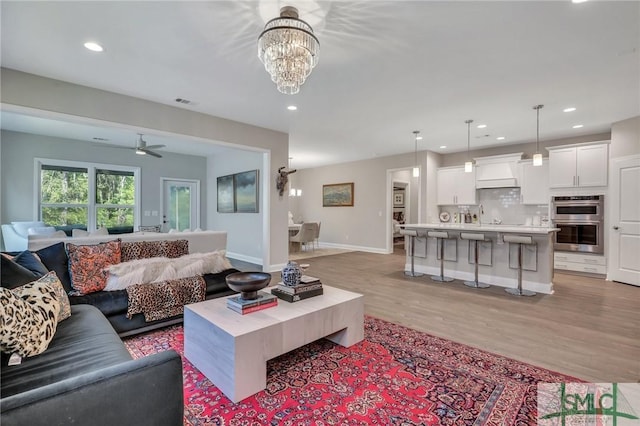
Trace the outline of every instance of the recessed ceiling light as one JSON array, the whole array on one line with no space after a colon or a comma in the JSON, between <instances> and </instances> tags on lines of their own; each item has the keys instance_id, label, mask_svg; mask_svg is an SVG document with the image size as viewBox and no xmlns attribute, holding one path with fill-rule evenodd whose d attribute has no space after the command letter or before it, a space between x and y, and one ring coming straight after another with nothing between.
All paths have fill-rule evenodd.
<instances>
[{"instance_id":1,"label":"recessed ceiling light","mask_svg":"<svg viewBox=\"0 0 640 426\"><path fill-rule=\"evenodd\" d=\"M446 145L442 145L438 148L442 149L446 149L448 147Z\"/></svg>"},{"instance_id":2,"label":"recessed ceiling light","mask_svg":"<svg viewBox=\"0 0 640 426\"><path fill-rule=\"evenodd\" d=\"M566 108L562 111L565 112L571 112L576 111L576 108L574 107L570 107Z\"/></svg>"},{"instance_id":3,"label":"recessed ceiling light","mask_svg":"<svg viewBox=\"0 0 640 426\"><path fill-rule=\"evenodd\" d=\"M102 46L99 44L95 42L87 42L83 44L86 49L96 52L101 52L104 50Z\"/></svg>"},{"instance_id":4,"label":"recessed ceiling light","mask_svg":"<svg viewBox=\"0 0 640 426\"><path fill-rule=\"evenodd\" d=\"M293 111L297 110L297 106L293 105L289 105L288 107L287 105L287 109L291 111Z\"/></svg>"},{"instance_id":5,"label":"recessed ceiling light","mask_svg":"<svg viewBox=\"0 0 640 426\"><path fill-rule=\"evenodd\" d=\"M477 125L477 128L482 129L482 128L486 128L488 126L485 124L481 124Z\"/></svg>"},{"instance_id":6,"label":"recessed ceiling light","mask_svg":"<svg viewBox=\"0 0 640 426\"><path fill-rule=\"evenodd\" d=\"M505 137L504 136L500 136L500 137L495 138L498 140L505 140Z\"/></svg>"},{"instance_id":7,"label":"recessed ceiling light","mask_svg":"<svg viewBox=\"0 0 640 426\"><path fill-rule=\"evenodd\" d=\"M579 3L583 3L589 0L572 0L572 3L578 4Z\"/></svg>"},{"instance_id":8,"label":"recessed ceiling light","mask_svg":"<svg viewBox=\"0 0 640 426\"><path fill-rule=\"evenodd\" d=\"M581 124L576 124L578 125L574 125L573 128L576 129L581 128L584 126Z\"/></svg>"}]
</instances>

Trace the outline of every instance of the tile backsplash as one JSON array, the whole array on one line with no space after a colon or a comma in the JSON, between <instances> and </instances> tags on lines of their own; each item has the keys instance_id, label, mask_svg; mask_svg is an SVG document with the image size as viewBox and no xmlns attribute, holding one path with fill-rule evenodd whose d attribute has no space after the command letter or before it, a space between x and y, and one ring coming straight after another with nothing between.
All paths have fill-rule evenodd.
<instances>
[{"instance_id":1,"label":"tile backsplash","mask_svg":"<svg viewBox=\"0 0 640 426\"><path fill-rule=\"evenodd\" d=\"M478 214L479 205L482 204L484 213L481 218L482 223L491 223L495 220L500 220L502 224L513 225L522 225L535 222L534 216L538 216L541 220L548 217L549 213L549 205L525 205L520 202L521 199L520 188L494 188L492 189L481 189L477 190L477 197L478 205L462 206L440 206L440 211L448 211L453 218L454 213L464 213L468 211L472 214Z\"/></svg>"}]
</instances>

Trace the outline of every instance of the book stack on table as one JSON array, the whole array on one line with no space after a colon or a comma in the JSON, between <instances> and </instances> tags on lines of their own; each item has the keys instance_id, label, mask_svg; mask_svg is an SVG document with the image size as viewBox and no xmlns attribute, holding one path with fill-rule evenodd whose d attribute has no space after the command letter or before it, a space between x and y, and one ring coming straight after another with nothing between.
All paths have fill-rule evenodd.
<instances>
[{"instance_id":1,"label":"book stack on table","mask_svg":"<svg viewBox=\"0 0 640 426\"><path fill-rule=\"evenodd\" d=\"M240 295L231 297L227 299L227 307L243 315L272 307L277 305L277 297L266 292L260 291L257 299L248 300L242 299Z\"/></svg>"},{"instance_id":2,"label":"book stack on table","mask_svg":"<svg viewBox=\"0 0 640 426\"><path fill-rule=\"evenodd\" d=\"M271 293L279 298L288 302L294 302L323 294L322 282L317 278L303 275L299 284L292 286L285 285L280 281L277 286L271 290Z\"/></svg>"}]
</instances>

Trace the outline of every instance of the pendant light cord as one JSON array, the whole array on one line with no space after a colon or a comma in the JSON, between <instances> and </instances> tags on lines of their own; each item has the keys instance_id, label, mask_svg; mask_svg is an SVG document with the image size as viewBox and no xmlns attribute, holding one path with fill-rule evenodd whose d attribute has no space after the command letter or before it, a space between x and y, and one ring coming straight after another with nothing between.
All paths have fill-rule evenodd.
<instances>
[{"instance_id":1,"label":"pendant light cord","mask_svg":"<svg viewBox=\"0 0 640 426\"><path fill-rule=\"evenodd\" d=\"M536 126L537 130L536 137L536 153L539 153L539 115L540 109L544 107L544 105L540 104L533 107L534 110L535 108L537 115L537 122Z\"/></svg>"},{"instance_id":2,"label":"pendant light cord","mask_svg":"<svg viewBox=\"0 0 640 426\"><path fill-rule=\"evenodd\" d=\"M469 154L470 150L470 124L474 121L472 120L466 120L465 123L467 124L468 128L468 139L467 156L467 160L470 160Z\"/></svg>"}]
</instances>

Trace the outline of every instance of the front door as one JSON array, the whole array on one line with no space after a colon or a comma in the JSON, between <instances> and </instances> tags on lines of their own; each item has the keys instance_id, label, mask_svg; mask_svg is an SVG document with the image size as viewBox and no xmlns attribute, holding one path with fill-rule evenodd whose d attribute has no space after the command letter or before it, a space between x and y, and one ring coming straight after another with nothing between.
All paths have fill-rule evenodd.
<instances>
[{"instance_id":1,"label":"front door","mask_svg":"<svg viewBox=\"0 0 640 426\"><path fill-rule=\"evenodd\" d=\"M638 182L640 182L640 157L632 157L613 160L611 187L611 217L609 269L609 279L635 285L640 287L640 265L638 261L640 250L640 191L638 191Z\"/></svg>"},{"instance_id":2,"label":"front door","mask_svg":"<svg viewBox=\"0 0 640 426\"><path fill-rule=\"evenodd\" d=\"M199 202L199 181L189 180L179 180L163 179L163 227L165 232L171 229L182 231L186 229L193 230L200 227L199 218L200 203Z\"/></svg>"}]
</instances>

